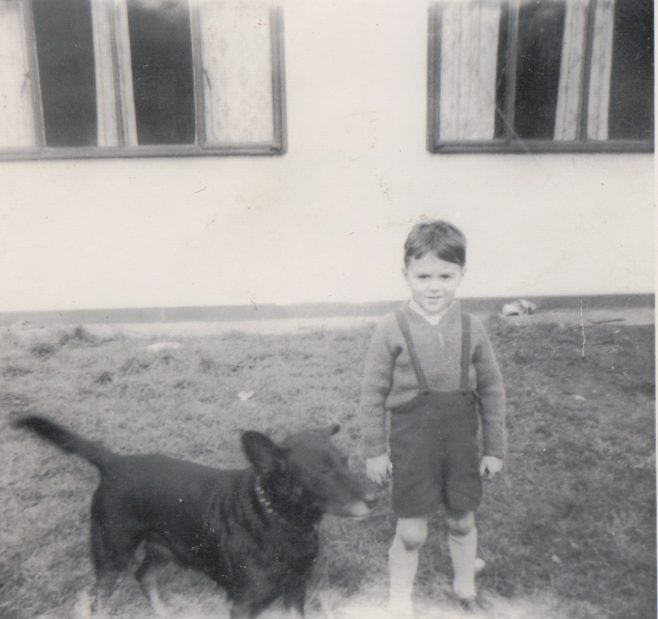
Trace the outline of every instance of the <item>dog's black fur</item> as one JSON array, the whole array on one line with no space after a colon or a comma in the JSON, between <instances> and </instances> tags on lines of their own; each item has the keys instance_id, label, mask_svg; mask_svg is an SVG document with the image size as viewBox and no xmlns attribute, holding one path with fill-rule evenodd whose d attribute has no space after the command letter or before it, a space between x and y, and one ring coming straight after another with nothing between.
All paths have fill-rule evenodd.
<instances>
[{"instance_id":1,"label":"dog's black fur","mask_svg":"<svg viewBox=\"0 0 658 619\"><path fill-rule=\"evenodd\" d=\"M347 460L328 439L339 430L338 426L293 435L278 445L259 432L249 431L242 434L242 445L252 467L242 470L220 470L156 454L118 455L98 443L87 440L45 417L27 416L16 421L14 426L28 428L66 451L81 456L100 470L100 482L93 497L91 509L91 547L96 576L94 609L102 608L142 541L145 548L144 558L135 575L155 610L163 612L156 586L157 571L171 560L203 572L225 590L230 601L232 618L255 617L278 598L287 609L295 609L303 615L307 584L318 553L318 523L325 512L348 517L366 517L375 502L347 467Z\"/></svg>"}]
</instances>

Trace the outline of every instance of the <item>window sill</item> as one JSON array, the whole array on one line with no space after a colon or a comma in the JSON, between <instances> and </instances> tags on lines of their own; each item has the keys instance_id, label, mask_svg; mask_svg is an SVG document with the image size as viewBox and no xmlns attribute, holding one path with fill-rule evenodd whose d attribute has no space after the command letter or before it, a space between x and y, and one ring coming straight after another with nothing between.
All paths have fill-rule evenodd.
<instances>
[{"instance_id":1,"label":"window sill","mask_svg":"<svg viewBox=\"0 0 658 619\"><path fill-rule=\"evenodd\" d=\"M25 160L123 158L174 157L242 156L265 156L282 155L286 153L285 144L261 143L248 144L250 145L216 146L201 147L197 145L164 145L142 146L130 148L108 147L65 147L33 149L24 149L7 150L0 152L0 161Z\"/></svg>"},{"instance_id":2,"label":"window sill","mask_svg":"<svg viewBox=\"0 0 658 619\"><path fill-rule=\"evenodd\" d=\"M654 153L654 142L643 140L617 140L582 142L556 142L552 140L527 140L525 141L506 142L500 141L448 141L428 145L429 152L433 154L488 153L512 154L527 153L562 153L566 154L579 153L603 154L614 153Z\"/></svg>"}]
</instances>

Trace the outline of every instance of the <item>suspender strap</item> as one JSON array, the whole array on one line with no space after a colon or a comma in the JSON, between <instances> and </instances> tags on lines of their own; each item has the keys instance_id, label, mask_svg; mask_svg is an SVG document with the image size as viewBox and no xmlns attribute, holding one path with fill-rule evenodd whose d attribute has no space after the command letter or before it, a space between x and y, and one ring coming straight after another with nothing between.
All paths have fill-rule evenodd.
<instances>
[{"instance_id":1,"label":"suspender strap","mask_svg":"<svg viewBox=\"0 0 658 619\"><path fill-rule=\"evenodd\" d=\"M415 348L407 319L402 309L395 313L397 321L406 343L414 370L421 390L426 391L430 389L418 357ZM461 358L460 391L464 392L468 391L469 370L471 359L470 353L471 333L470 316L463 312L461 315L462 337L461 342Z\"/></svg>"},{"instance_id":2,"label":"suspender strap","mask_svg":"<svg viewBox=\"0 0 658 619\"><path fill-rule=\"evenodd\" d=\"M470 316L463 312L461 315L462 334L461 353L461 368L460 391L464 392L468 391L469 370L471 359L470 351L471 341L471 333Z\"/></svg>"},{"instance_id":3,"label":"suspender strap","mask_svg":"<svg viewBox=\"0 0 658 619\"><path fill-rule=\"evenodd\" d=\"M414 370L421 390L426 391L430 389L423 371L418 357L416 353L407 318L402 310L399 310L396 314L397 321L405 340Z\"/></svg>"}]
</instances>

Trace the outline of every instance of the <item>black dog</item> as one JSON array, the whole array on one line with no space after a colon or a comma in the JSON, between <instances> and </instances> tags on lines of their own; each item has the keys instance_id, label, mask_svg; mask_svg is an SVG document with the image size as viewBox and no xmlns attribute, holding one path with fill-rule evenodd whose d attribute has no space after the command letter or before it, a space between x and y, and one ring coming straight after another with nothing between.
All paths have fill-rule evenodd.
<instances>
[{"instance_id":1,"label":"black dog","mask_svg":"<svg viewBox=\"0 0 658 619\"><path fill-rule=\"evenodd\" d=\"M366 517L375 503L348 468L346 459L328 439L340 426L295 434L278 445L259 432L243 432L242 445L252 467L244 470L220 470L156 454L117 455L100 444L83 438L44 417L30 416L15 421L15 426L28 428L66 451L82 457L100 469L100 481L91 505L91 545L96 576L93 609L102 609L140 544L144 542L145 556L135 575L157 614L166 612L156 589L157 572L170 561L202 571L226 591L231 604L231 618L255 617L277 599L303 616L307 583L318 553L318 523L324 513L348 517Z\"/></svg>"}]
</instances>

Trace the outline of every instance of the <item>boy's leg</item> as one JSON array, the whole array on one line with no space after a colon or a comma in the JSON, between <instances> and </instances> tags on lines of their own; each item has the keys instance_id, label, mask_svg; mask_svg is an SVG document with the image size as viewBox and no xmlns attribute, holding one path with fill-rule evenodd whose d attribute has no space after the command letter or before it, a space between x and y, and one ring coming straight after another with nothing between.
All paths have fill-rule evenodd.
<instances>
[{"instance_id":1,"label":"boy's leg","mask_svg":"<svg viewBox=\"0 0 658 619\"><path fill-rule=\"evenodd\" d=\"M423 518L400 518L397 523L396 532L389 551L389 609L398 615L412 615L412 591L418 564L419 551L427 537L427 520Z\"/></svg>"},{"instance_id":2,"label":"boy's leg","mask_svg":"<svg viewBox=\"0 0 658 619\"><path fill-rule=\"evenodd\" d=\"M446 520L449 531L449 548L454 572L453 588L455 595L461 600L473 599L476 595L475 582L477 542L477 531L473 512L465 512L448 509L446 513Z\"/></svg>"}]
</instances>

